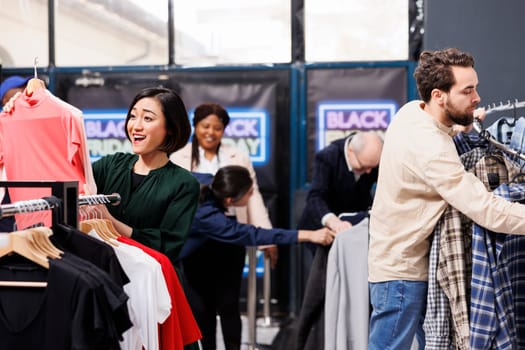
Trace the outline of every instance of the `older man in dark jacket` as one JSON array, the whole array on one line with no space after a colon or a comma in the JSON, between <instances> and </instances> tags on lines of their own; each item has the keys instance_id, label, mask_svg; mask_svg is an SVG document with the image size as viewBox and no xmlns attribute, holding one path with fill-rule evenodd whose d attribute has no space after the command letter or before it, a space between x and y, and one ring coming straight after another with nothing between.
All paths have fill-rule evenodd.
<instances>
[{"instance_id":1,"label":"older man in dark jacket","mask_svg":"<svg viewBox=\"0 0 525 350\"><path fill-rule=\"evenodd\" d=\"M305 207L298 225L299 229L318 229L325 226L337 232L347 229L351 226L350 222L337 218L341 213L350 212L354 213L368 210L372 203L374 186L377 179L377 171L383 143L381 136L375 132L357 132L350 133L347 137L334 141L316 154L314 164L312 180Z\"/></svg>"}]
</instances>

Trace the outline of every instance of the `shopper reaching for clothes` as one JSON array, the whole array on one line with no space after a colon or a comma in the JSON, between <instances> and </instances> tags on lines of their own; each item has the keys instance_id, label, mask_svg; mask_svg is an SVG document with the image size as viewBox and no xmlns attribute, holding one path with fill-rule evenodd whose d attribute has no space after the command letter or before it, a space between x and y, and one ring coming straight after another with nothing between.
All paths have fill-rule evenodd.
<instances>
[{"instance_id":1,"label":"shopper reaching for clothes","mask_svg":"<svg viewBox=\"0 0 525 350\"><path fill-rule=\"evenodd\" d=\"M214 240L246 246L251 246L271 244L291 244L299 242L311 242L324 245L331 244L336 233L326 228L315 230L302 230L275 228L269 229L262 228L249 224L240 223L234 218L225 214L228 207L245 206L253 192L253 181L248 170L241 166L231 165L219 169L215 176L208 174L193 173L201 184L200 204L193 220L189 236L179 256L179 260L186 258L196 251L206 240Z\"/></svg>"},{"instance_id":2,"label":"shopper reaching for clothes","mask_svg":"<svg viewBox=\"0 0 525 350\"><path fill-rule=\"evenodd\" d=\"M219 272L223 268L219 261L215 264L203 263L201 256L205 255L212 246L203 243L211 240L236 244L242 246L252 246L270 244L291 244L299 242L311 242L324 245L332 243L335 233L325 227L318 230L291 230L278 228L266 229L249 224L240 223L233 217L225 215L228 207L245 206L253 192L253 181L248 170L243 166L231 165L220 168L215 176L208 174L194 174L201 183L201 194L200 203L193 220L189 236L179 256L182 261L183 270L187 285L187 294L192 310L203 335L202 343L205 349L215 349L216 314L220 314L229 317L241 317L238 308L232 308L230 304L218 302L222 299L220 285L229 282L223 280L217 281L223 276ZM229 344L228 349L241 348L233 344Z\"/></svg>"}]
</instances>

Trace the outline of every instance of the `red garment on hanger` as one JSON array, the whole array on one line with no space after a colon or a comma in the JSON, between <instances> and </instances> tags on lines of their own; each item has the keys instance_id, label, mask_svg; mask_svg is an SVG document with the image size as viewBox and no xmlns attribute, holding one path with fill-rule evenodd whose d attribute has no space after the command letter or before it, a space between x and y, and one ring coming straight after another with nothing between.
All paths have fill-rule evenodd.
<instances>
[{"instance_id":1,"label":"red garment on hanger","mask_svg":"<svg viewBox=\"0 0 525 350\"><path fill-rule=\"evenodd\" d=\"M174 267L167 256L132 239L124 236L120 236L117 241L137 247L141 249L160 263L166 282L171 299L172 309L170 314L164 323L159 326L159 342L161 350L183 349L184 346L195 342L202 338L200 330L194 317Z\"/></svg>"}]
</instances>

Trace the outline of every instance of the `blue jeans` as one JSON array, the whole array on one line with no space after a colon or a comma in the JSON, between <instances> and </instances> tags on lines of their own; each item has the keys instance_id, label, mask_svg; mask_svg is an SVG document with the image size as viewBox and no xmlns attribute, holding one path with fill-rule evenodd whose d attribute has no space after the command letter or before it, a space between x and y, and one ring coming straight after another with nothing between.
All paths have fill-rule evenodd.
<instances>
[{"instance_id":1,"label":"blue jeans","mask_svg":"<svg viewBox=\"0 0 525 350\"><path fill-rule=\"evenodd\" d=\"M426 308L427 288L427 282L397 280L377 283L369 283L370 299L373 309L370 320L369 341L368 350L409 350L416 334L420 349L424 349L424 335L422 327Z\"/></svg>"}]
</instances>

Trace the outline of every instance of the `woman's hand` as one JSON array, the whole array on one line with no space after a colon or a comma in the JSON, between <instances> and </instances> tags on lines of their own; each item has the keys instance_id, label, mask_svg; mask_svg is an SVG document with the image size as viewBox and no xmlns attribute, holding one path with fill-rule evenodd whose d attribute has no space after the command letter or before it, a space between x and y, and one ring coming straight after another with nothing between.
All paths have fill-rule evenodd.
<instances>
[{"instance_id":1,"label":"woman's hand","mask_svg":"<svg viewBox=\"0 0 525 350\"><path fill-rule=\"evenodd\" d=\"M328 245L332 243L336 233L327 228L322 228L314 231L312 230L298 230L298 241L301 242L307 241L323 245Z\"/></svg>"}]
</instances>

